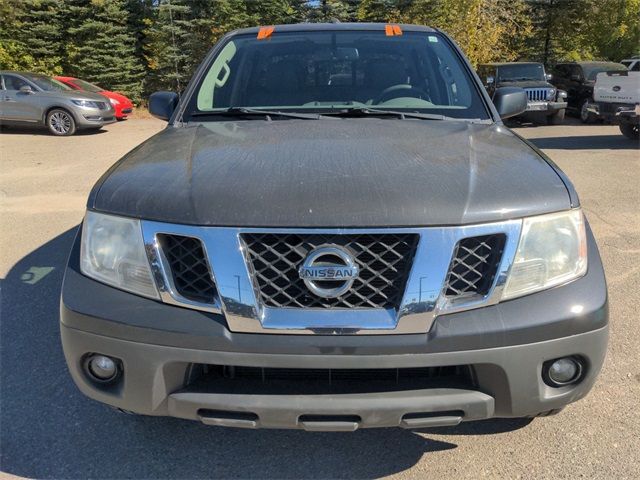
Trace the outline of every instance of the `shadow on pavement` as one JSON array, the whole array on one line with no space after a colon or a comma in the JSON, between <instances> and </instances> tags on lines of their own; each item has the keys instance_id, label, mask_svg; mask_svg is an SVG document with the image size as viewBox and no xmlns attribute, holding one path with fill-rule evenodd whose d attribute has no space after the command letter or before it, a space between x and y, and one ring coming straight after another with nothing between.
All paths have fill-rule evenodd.
<instances>
[{"instance_id":1,"label":"shadow on pavement","mask_svg":"<svg viewBox=\"0 0 640 480\"><path fill-rule=\"evenodd\" d=\"M26 127L10 126L2 125L0 131L0 135L10 134L23 135L41 135L54 137L56 136L52 134L44 127ZM91 128L92 129L78 129L73 136L96 135L107 133L108 130Z\"/></svg>"},{"instance_id":2,"label":"shadow on pavement","mask_svg":"<svg viewBox=\"0 0 640 480\"><path fill-rule=\"evenodd\" d=\"M529 421L486 421L449 428L431 429L418 433L397 429L362 430L351 434L335 433L308 433L300 431L248 430L216 428L178 419L121 415L80 395L68 374L59 340L58 319L59 294L66 259L76 232L75 227L53 239L20 260L2 282L2 321L0 326L1 380L0 446L2 472L33 478L365 478L385 476L411 469L425 454L456 448L455 444L428 438L427 434L472 435L491 434L523 428Z\"/></svg>"},{"instance_id":3,"label":"shadow on pavement","mask_svg":"<svg viewBox=\"0 0 640 480\"><path fill-rule=\"evenodd\" d=\"M612 135L591 135L564 137L529 138L529 141L541 149L587 150L608 149L614 150L621 149L640 149L640 142L634 141L627 138L620 133Z\"/></svg>"}]
</instances>

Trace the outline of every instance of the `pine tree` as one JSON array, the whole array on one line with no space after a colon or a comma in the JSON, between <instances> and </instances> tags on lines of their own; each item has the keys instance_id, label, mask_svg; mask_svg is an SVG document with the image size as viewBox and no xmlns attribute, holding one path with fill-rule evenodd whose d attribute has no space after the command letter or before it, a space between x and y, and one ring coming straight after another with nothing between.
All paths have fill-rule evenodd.
<instances>
[{"instance_id":1,"label":"pine tree","mask_svg":"<svg viewBox=\"0 0 640 480\"><path fill-rule=\"evenodd\" d=\"M584 37L592 8L594 4L593 0L527 0L534 23L534 33L528 42L527 56L534 60L540 61L546 64L552 64L562 60L575 60L589 58L588 49L584 49L585 42Z\"/></svg>"},{"instance_id":2,"label":"pine tree","mask_svg":"<svg viewBox=\"0 0 640 480\"><path fill-rule=\"evenodd\" d=\"M66 57L63 64L66 73L97 83L104 88L121 92L137 101L141 98L144 73L141 62L136 55L136 40L129 28L128 13L125 8L125 0L69 0L65 3L66 7L65 15L68 23L66 46Z\"/></svg>"},{"instance_id":3,"label":"pine tree","mask_svg":"<svg viewBox=\"0 0 640 480\"><path fill-rule=\"evenodd\" d=\"M360 3L360 0L322 0L316 5L310 7L306 18L311 22L330 22L334 21L345 22L353 22L357 21L358 13L358 7Z\"/></svg>"},{"instance_id":4,"label":"pine tree","mask_svg":"<svg viewBox=\"0 0 640 480\"><path fill-rule=\"evenodd\" d=\"M0 30L0 59L3 68L24 69L47 74L56 74L61 73L61 62L64 55L63 40L62 10L63 6L61 0L2 0L2 30Z\"/></svg>"}]
</instances>

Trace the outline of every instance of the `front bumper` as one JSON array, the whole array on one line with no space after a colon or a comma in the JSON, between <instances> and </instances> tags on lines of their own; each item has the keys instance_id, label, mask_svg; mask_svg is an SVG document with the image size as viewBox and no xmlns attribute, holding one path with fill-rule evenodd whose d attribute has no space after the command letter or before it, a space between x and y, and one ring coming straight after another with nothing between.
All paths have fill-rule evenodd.
<instances>
[{"instance_id":1,"label":"front bumper","mask_svg":"<svg viewBox=\"0 0 640 480\"><path fill-rule=\"evenodd\" d=\"M590 103L587 108L590 112L611 123L616 124L622 124L626 123L636 125L640 124L640 104L601 103Z\"/></svg>"},{"instance_id":2,"label":"front bumper","mask_svg":"<svg viewBox=\"0 0 640 480\"><path fill-rule=\"evenodd\" d=\"M165 415L201 421L208 424L253 427L347 430L368 427L399 426L413 428L495 417L523 417L558 408L586 396L604 362L608 333L607 295L604 274L593 236L588 232L589 269L585 277L559 287L487 307L439 316L427 333L400 335L272 335L230 332L222 315L169 305L121 291L82 276L78 266L78 241L74 246L64 280L61 305L61 330L63 347L71 375L81 391L89 397L123 409L150 415ZM205 365L291 369L398 369L463 365L472 368L473 385L442 385L432 388L351 393L289 394L278 391L245 393L230 389L205 392L191 388L193 365ZM542 380L541 372L544 361L571 355L581 356L586 363L586 375L579 384L551 389ZM112 356L122 361L123 373L118 383L106 386L91 381L83 369L84 358L91 352Z\"/></svg>"},{"instance_id":3,"label":"front bumper","mask_svg":"<svg viewBox=\"0 0 640 480\"><path fill-rule=\"evenodd\" d=\"M543 342L488 349L411 355L298 355L222 352L138 343L88 333L61 325L62 340L68 365L74 381L85 395L96 400L127 410L149 415L164 415L200 421L206 424L256 428L297 428L311 430L353 430L357 428L401 426L408 428L449 425L465 421L499 417L521 417L562 407L585 396L591 388L604 360L608 334L608 326L583 334ZM399 368L472 364L478 384L472 389L451 387L369 393L304 395L267 392L248 394L231 391L206 392L191 390L185 382L190 364L258 366L266 368ZM587 360L587 375L578 385L559 388L550 388L541 379L542 361L568 355L579 355ZM91 382L82 369L82 359L87 352L97 352L110 355L123 361L122 382L114 388L106 388Z\"/></svg>"},{"instance_id":4,"label":"front bumper","mask_svg":"<svg viewBox=\"0 0 640 480\"><path fill-rule=\"evenodd\" d=\"M530 113L543 112L554 113L560 110L567 108L567 102L548 102L528 102L527 106L526 113Z\"/></svg>"},{"instance_id":5,"label":"front bumper","mask_svg":"<svg viewBox=\"0 0 640 480\"><path fill-rule=\"evenodd\" d=\"M112 123L116 121L116 117L114 109L112 107L105 110L101 110L97 108L83 108L85 107L75 109L75 117L78 128L95 128Z\"/></svg>"}]
</instances>

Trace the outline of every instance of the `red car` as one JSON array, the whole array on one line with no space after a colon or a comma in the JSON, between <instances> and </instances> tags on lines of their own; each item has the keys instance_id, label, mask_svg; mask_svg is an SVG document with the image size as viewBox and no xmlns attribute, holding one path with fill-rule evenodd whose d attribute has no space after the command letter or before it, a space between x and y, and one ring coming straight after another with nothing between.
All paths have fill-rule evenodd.
<instances>
[{"instance_id":1,"label":"red car","mask_svg":"<svg viewBox=\"0 0 640 480\"><path fill-rule=\"evenodd\" d=\"M113 106L115 111L115 116L117 120L124 120L132 111L133 105L132 101L123 95L118 93L106 90L96 85L80 79L72 77L56 76L55 79L76 90L81 90L91 92L98 93L108 98L110 102Z\"/></svg>"}]
</instances>

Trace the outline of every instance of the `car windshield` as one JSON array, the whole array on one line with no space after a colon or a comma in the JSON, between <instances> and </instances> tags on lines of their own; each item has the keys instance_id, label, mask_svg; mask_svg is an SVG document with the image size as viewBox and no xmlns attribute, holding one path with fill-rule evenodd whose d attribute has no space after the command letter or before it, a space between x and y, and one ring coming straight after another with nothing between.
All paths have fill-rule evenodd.
<instances>
[{"instance_id":1,"label":"car windshield","mask_svg":"<svg viewBox=\"0 0 640 480\"><path fill-rule=\"evenodd\" d=\"M103 88L80 79L73 79L72 82L83 90L90 92L100 92L104 90Z\"/></svg>"},{"instance_id":2,"label":"car windshield","mask_svg":"<svg viewBox=\"0 0 640 480\"><path fill-rule=\"evenodd\" d=\"M70 90L71 88L59 81L44 75L37 75L29 74L23 76L43 90L47 91L64 90Z\"/></svg>"},{"instance_id":3,"label":"car windshield","mask_svg":"<svg viewBox=\"0 0 640 480\"><path fill-rule=\"evenodd\" d=\"M598 73L606 72L611 71L627 71L627 67L619 63L615 63L608 63L589 65L583 65L583 69L585 77L588 80L595 81Z\"/></svg>"},{"instance_id":4,"label":"car windshield","mask_svg":"<svg viewBox=\"0 0 640 480\"><path fill-rule=\"evenodd\" d=\"M306 112L331 113L370 106L378 110L384 109L409 112L421 112L458 118L489 119L489 113L466 67L445 37L437 33L425 32L404 32L400 35L386 35L384 31L334 31L276 32L260 40L255 34L233 36L221 49L209 65L185 111L185 119L195 113L201 119L229 109L265 109L286 112Z\"/></svg>"},{"instance_id":5,"label":"car windshield","mask_svg":"<svg viewBox=\"0 0 640 480\"><path fill-rule=\"evenodd\" d=\"M544 67L540 64L513 64L511 65L501 65L498 69L498 81L509 81L532 80L538 80L545 81Z\"/></svg>"}]
</instances>

